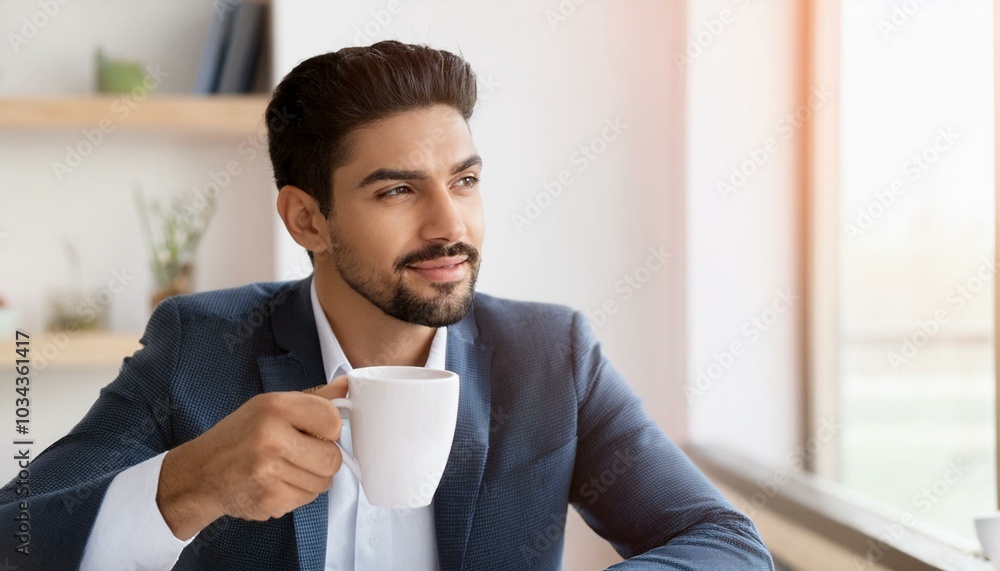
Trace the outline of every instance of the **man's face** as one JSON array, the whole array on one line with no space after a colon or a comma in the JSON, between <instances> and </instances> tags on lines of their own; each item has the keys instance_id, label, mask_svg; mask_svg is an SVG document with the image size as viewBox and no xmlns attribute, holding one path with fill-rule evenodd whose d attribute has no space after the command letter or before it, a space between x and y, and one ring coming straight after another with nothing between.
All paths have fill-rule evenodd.
<instances>
[{"instance_id":1,"label":"man's face","mask_svg":"<svg viewBox=\"0 0 1000 571\"><path fill-rule=\"evenodd\" d=\"M333 175L333 212L328 222L333 266L348 286L388 315L404 321L432 327L445 326L459 321L470 309L479 268L483 233L482 205L478 186L481 164L466 123L457 110L444 104L400 113L374 124L360 128L353 133L356 153L350 163L336 169Z\"/></svg>"}]
</instances>

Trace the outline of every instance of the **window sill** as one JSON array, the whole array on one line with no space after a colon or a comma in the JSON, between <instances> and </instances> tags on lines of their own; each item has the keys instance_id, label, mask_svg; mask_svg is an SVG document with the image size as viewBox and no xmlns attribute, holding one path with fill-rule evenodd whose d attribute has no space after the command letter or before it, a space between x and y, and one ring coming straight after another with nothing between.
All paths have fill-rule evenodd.
<instances>
[{"instance_id":1,"label":"window sill","mask_svg":"<svg viewBox=\"0 0 1000 571\"><path fill-rule=\"evenodd\" d=\"M900 512L894 512L872 504L839 485L811 474L783 469L770 469L736 453L715 447L689 446L684 450L692 460L730 499L740 509L752 517L774 557L796 568L813 570L832 569L849 569L924 571L944 570L967 571L988 571L996 569L979 553L978 545L963 538L930 528Z\"/></svg>"}]
</instances>

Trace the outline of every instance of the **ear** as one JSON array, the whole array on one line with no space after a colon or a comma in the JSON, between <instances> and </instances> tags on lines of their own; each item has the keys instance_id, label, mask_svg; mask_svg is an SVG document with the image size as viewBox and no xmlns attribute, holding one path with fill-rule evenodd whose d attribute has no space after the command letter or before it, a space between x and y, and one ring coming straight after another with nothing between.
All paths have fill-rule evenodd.
<instances>
[{"instance_id":1,"label":"ear","mask_svg":"<svg viewBox=\"0 0 1000 571\"><path fill-rule=\"evenodd\" d=\"M279 191L276 204L277 210L288 232L297 243L317 256L321 255L329 249L327 222L320 211L318 202L310 195L298 187L291 185L285 185Z\"/></svg>"}]
</instances>

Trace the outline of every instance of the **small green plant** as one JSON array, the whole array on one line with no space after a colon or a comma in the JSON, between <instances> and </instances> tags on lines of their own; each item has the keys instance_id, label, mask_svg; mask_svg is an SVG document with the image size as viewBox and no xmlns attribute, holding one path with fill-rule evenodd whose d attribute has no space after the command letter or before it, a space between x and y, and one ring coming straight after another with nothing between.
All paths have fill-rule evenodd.
<instances>
[{"instance_id":1,"label":"small green plant","mask_svg":"<svg viewBox=\"0 0 1000 571\"><path fill-rule=\"evenodd\" d=\"M203 194L193 195L174 195L166 206L156 202L148 204L140 186L136 185L134 195L145 240L150 251L150 266L158 289L172 294L186 292L196 250L216 210L215 197L207 197Z\"/></svg>"}]
</instances>

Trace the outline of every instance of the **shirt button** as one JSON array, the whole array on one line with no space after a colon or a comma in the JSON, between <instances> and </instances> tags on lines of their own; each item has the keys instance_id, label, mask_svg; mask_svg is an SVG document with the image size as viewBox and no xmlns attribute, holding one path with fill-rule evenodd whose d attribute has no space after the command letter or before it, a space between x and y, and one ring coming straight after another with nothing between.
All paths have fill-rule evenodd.
<instances>
[{"instance_id":1,"label":"shirt button","mask_svg":"<svg viewBox=\"0 0 1000 571\"><path fill-rule=\"evenodd\" d=\"M379 543L379 538L376 536L374 536L370 538L369 542L372 547L377 546Z\"/></svg>"}]
</instances>

